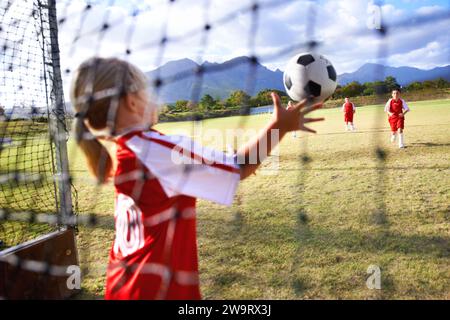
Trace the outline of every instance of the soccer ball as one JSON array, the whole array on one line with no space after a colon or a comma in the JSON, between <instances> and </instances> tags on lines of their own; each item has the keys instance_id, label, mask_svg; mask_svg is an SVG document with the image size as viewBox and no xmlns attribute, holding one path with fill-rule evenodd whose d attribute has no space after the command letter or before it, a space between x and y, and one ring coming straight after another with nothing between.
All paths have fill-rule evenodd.
<instances>
[{"instance_id":1,"label":"soccer ball","mask_svg":"<svg viewBox=\"0 0 450 320\"><path fill-rule=\"evenodd\" d=\"M337 74L331 62L322 55L314 53L301 53L290 59L285 69L283 80L286 91L290 98L295 101L300 101L306 98L311 98L310 102L314 104L325 100L333 94L337 86Z\"/></svg>"}]
</instances>

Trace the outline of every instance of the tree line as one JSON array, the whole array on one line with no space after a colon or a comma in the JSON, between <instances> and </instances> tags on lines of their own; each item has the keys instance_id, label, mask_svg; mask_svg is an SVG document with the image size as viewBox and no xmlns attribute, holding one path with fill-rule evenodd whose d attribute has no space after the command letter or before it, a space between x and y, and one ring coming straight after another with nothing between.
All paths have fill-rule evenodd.
<instances>
[{"instance_id":1,"label":"tree line","mask_svg":"<svg viewBox=\"0 0 450 320\"><path fill-rule=\"evenodd\" d=\"M226 99L215 98L208 94L205 94L198 103L187 100L179 100L172 104L167 104L162 108L162 113L179 113L195 111L202 112L208 112L222 110L227 110L237 108L241 108L242 106L255 107L270 105L272 104L271 92L276 92L286 104L288 100L289 100L287 94L283 91L271 89L266 89L261 91L256 95L252 97L242 90L233 91Z\"/></svg>"},{"instance_id":2,"label":"tree line","mask_svg":"<svg viewBox=\"0 0 450 320\"><path fill-rule=\"evenodd\" d=\"M160 121L170 121L199 120L203 119L230 116L242 114L244 107L249 108L272 105L271 92L277 92L280 96L283 104L287 104L289 98L284 91L270 89L266 89L261 91L254 96L250 96L244 90L238 90L231 92L227 98L223 99L206 94L197 103L187 100L179 100L174 103L164 105L161 110L160 117ZM367 82L362 84L355 81L343 86L338 85L337 89L330 100L341 100L346 97L357 97L374 96L378 94L388 94L393 90L401 87L394 77L389 76L383 81ZM450 88L450 82L442 78L420 82L414 82L402 88L402 91L413 92L427 92L433 90Z\"/></svg>"},{"instance_id":3,"label":"tree line","mask_svg":"<svg viewBox=\"0 0 450 320\"><path fill-rule=\"evenodd\" d=\"M348 83L347 85L341 86L339 84L331 99L339 99L347 97L368 96L379 94L385 94L390 92L395 89L401 88L403 91L410 92L431 89L441 89L450 88L450 82L442 78L420 82L414 82L404 87L400 86L395 78L391 76L387 76L384 81L367 82L362 84L356 81Z\"/></svg>"}]
</instances>

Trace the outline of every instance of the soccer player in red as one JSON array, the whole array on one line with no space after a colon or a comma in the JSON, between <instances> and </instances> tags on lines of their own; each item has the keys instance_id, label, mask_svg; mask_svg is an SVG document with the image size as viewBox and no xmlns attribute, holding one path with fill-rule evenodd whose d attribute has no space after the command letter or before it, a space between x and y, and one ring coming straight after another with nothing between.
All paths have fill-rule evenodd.
<instances>
[{"instance_id":1,"label":"soccer player in red","mask_svg":"<svg viewBox=\"0 0 450 320\"><path fill-rule=\"evenodd\" d=\"M344 112L344 121L346 124L346 130L349 131L355 131L355 128L353 122L354 114L356 113L356 109L355 105L351 102L350 101L348 97L345 97L345 102L342 107L342 112Z\"/></svg>"},{"instance_id":2,"label":"soccer player in red","mask_svg":"<svg viewBox=\"0 0 450 320\"><path fill-rule=\"evenodd\" d=\"M232 155L203 147L186 136L166 135L151 128L157 123L157 105L151 101L147 86L148 81L143 73L130 63L117 59L92 58L82 64L75 74L71 91L71 100L77 112L74 125L78 144L85 155L89 169L101 183L107 182L108 178L113 177L115 189L115 237L110 253L106 277L106 299L200 299L197 252L195 199L199 198L231 206L239 181L253 174L270 151L289 131L300 130L314 132L304 124L324 119L305 118L306 114L321 107L320 103L310 107L305 107L306 100L283 109L279 96L273 93L274 111L272 118L256 137ZM112 143L116 148L105 148L105 141ZM272 134L275 130L278 134L279 140Z\"/></svg>"},{"instance_id":3,"label":"soccer player in red","mask_svg":"<svg viewBox=\"0 0 450 320\"><path fill-rule=\"evenodd\" d=\"M403 133L404 127L405 114L409 112L410 110L408 106L404 100L399 97L401 93L400 89L396 89L392 91L392 99L389 99L385 106L385 111L388 115L388 119L391 129L391 141L393 144L396 140L397 133L399 137L398 144L399 148L404 148L404 137Z\"/></svg>"}]
</instances>

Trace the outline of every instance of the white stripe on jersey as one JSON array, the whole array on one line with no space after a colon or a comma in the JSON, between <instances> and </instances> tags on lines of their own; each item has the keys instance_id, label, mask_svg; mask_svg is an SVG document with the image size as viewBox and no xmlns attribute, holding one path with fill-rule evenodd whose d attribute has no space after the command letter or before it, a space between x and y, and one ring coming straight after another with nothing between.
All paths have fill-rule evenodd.
<instances>
[{"instance_id":1,"label":"white stripe on jersey","mask_svg":"<svg viewBox=\"0 0 450 320\"><path fill-rule=\"evenodd\" d=\"M142 134L147 137L164 141L174 144L178 147L192 152L203 157L206 161L210 163L214 162L223 164L231 166L235 168L239 168L236 164L236 162L234 158L220 151L200 145L188 137L179 135L161 135L160 133L153 131L147 131Z\"/></svg>"},{"instance_id":2,"label":"white stripe on jersey","mask_svg":"<svg viewBox=\"0 0 450 320\"><path fill-rule=\"evenodd\" d=\"M234 195L240 180L239 168L234 157L212 149L203 147L187 137L179 136L163 136L156 132L145 132L144 136L148 138L156 139L176 145L174 149L154 141L148 140L138 136L134 136L127 141L126 145L134 152L137 157L150 171L159 181L167 195L170 197L181 194L213 201L220 204L229 205L233 202ZM213 161L229 168L231 170L226 170L220 167L208 165ZM191 152L195 153L198 158L201 157L206 160L206 163L191 158ZM181 147L185 152L179 153Z\"/></svg>"}]
</instances>

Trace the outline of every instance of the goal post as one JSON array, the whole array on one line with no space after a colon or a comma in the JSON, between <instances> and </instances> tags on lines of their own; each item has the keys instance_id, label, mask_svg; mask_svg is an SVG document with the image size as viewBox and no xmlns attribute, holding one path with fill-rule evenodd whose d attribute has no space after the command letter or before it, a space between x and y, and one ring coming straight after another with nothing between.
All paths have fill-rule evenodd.
<instances>
[{"instance_id":1,"label":"goal post","mask_svg":"<svg viewBox=\"0 0 450 320\"><path fill-rule=\"evenodd\" d=\"M55 131L52 135L54 139L56 148L57 180L59 195L59 210L61 217L65 220L73 214L72 207L70 176L67 148L67 133L65 119L65 105L61 73L60 59L58 37L58 29L56 9L56 0L48 0L48 9L51 53L51 65L53 73L53 82L52 80L54 98L53 99L53 108L55 116L54 119L56 123L54 127Z\"/></svg>"}]
</instances>

